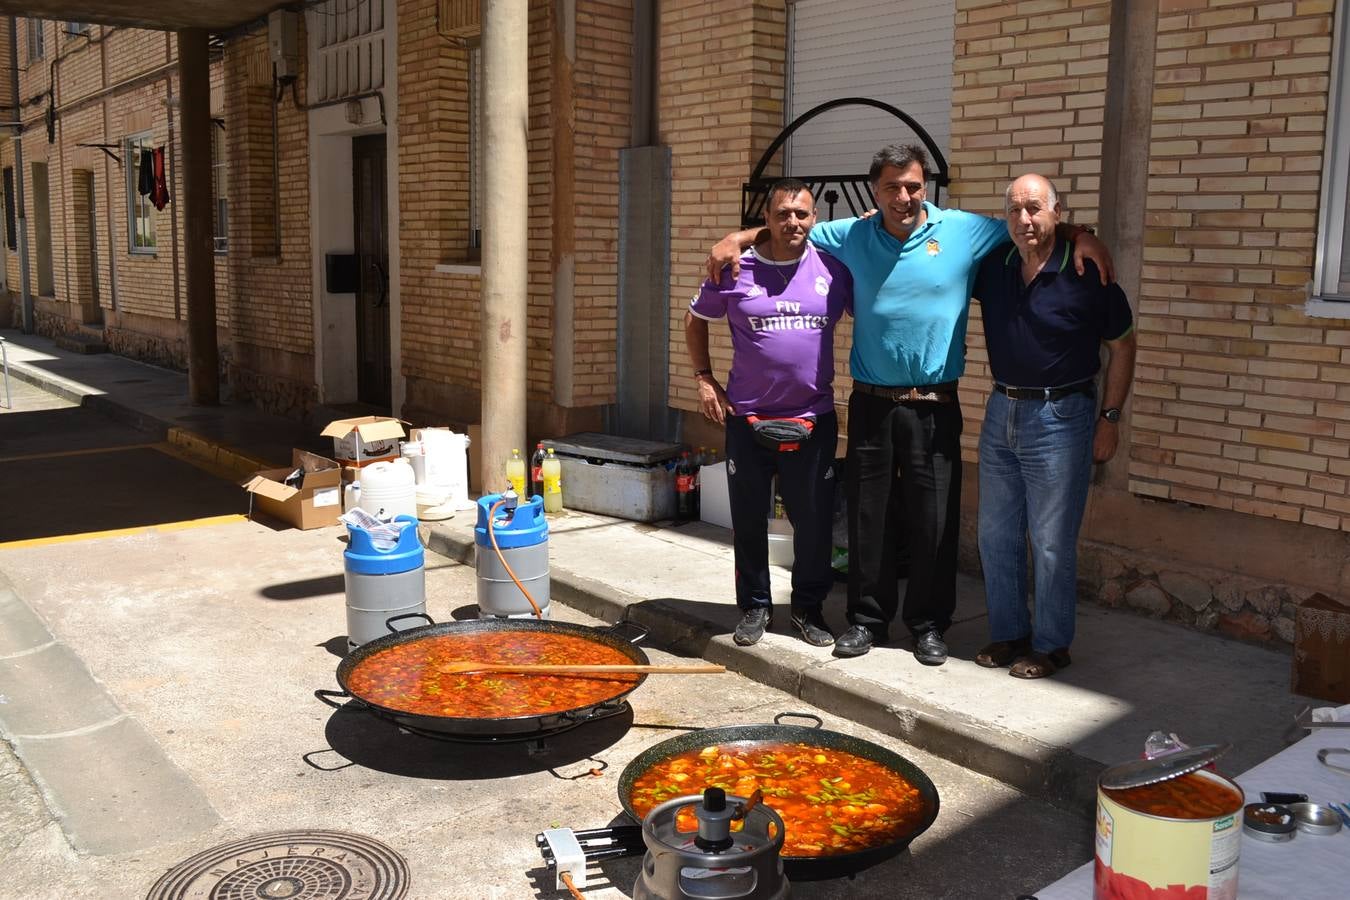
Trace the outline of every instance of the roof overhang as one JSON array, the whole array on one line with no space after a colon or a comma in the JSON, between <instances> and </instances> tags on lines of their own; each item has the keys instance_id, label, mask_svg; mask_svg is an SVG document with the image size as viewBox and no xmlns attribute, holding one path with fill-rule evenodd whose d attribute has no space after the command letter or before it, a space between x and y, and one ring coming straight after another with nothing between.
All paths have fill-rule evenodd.
<instances>
[{"instance_id":1,"label":"roof overhang","mask_svg":"<svg viewBox=\"0 0 1350 900\"><path fill-rule=\"evenodd\" d=\"M300 8L303 4L290 0L169 0L0 0L0 13L18 16L130 26L158 30L176 30L188 28L203 28L213 32L223 32L265 17L272 10L285 7Z\"/></svg>"}]
</instances>

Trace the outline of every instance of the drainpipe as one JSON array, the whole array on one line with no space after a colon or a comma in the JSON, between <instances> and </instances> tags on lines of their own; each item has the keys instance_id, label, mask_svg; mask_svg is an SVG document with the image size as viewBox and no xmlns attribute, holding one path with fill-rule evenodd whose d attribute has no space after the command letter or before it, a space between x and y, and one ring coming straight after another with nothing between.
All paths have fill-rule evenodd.
<instances>
[{"instance_id":1,"label":"drainpipe","mask_svg":"<svg viewBox=\"0 0 1350 900\"><path fill-rule=\"evenodd\" d=\"M487 493L505 486L505 464L513 447L526 450L527 296L527 236L528 204L527 127L528 111L527 0L482 0L482 39L484 80L483 105L485 129L483 249L481 262L482 306L482 342L481 409L483 444L481 458L483 491Z\"/></svg>"},{"instance_id":2,"label":"drainpipe","mask_svg":"<svg viewBox=\"0 0 1350 900\"><path fill-rule=\"evenodd\" d=\"M212 125L209 108L210 85L207 31L191 28L176 32L179 63L181 132L179 136L182 157L181 202L184 224L184 252L186 276L188 351L188 381L190 400L196 406L219 404L219 363L214 268L210 145Z\"/></svg>"},{"instance_id":3,"label":"drainpipe","mask_svg":"<svg viewBox=\"0 0 1350 900\"><path fill-rule=\"evenodd\" d=\"M27 223L25 202L22 127L21 123L14 128L16 187L16 221L18 250L20 266L22 329L25 334L32 334L35 329L34 303L30 288L31 273L29 268ZM19 96L18 53L16 17L10 16L11 76L13 95L13 105L16 121L21 121L21 109Z\"/></svg>"}]
</instances>

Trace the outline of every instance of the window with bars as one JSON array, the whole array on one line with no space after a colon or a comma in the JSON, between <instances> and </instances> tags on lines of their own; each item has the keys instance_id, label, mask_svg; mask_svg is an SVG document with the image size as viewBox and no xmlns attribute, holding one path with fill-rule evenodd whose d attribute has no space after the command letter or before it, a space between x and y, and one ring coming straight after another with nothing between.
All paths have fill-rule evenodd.
<instances>
[{"instance_id":1,"label":"window with bars","mask_svg":"<svg viewBox=\"0 0 1350 900\"><path fill-rule=\"evenodd\" d=\"M1314 299L1350 301L1350 85L1345 81L1350 72L1350 0L1338 0L1333 39L1332 77L1328 101L1327 132L1324 148L1324 165L1320 203L1314 279ZM1336 308L1336 317L1350 318L1350 302Z\"/></svg>"},{"instance_id":2,"label":"window with bars","mask_svg":"<svg viewBox=\"0 0 1350 900\"><path fill-rule=\"evenodd\" d=\"M217 254L228 253L228 202L229 192L228 171L225 153L226 135L224 129L213 124L211 143L214 250Z\"/></svg>"},{"instance_id":3,"label":"window with bars","mask_svg":"<svg viewBox=\"0 0 1350 900\"><path fill-rule=\"evenodd\" d=\"M65 34L71 37L86 35L90 32L91 25L87 22L67 21L64 28Z\"/></svg>"},{"instance_id":4,"label":"window with bars","mask_svg":"<svg viewBox=\"0 0 1350 900\"><path fill-rule=\"evenodd\" d=\"M128 207L128 250L134 254L150 254L156 251L156 211L149 195L140 193L140 173L143 160L152 156L151 135L143 134L127 138L124 153Z\"/></svg>"},{"instance_id":5,"label":"window with bars","mask_svg":"<svg viewBox=\"0 0 1350 900\"><path fill-rule=\"evenodd\" d=\"M28 18L27 23L27 32L26 36L27 50L27 59L29 63L41 60L45 58L44 20L37 18Z\"/></svg>"}]
</instances>

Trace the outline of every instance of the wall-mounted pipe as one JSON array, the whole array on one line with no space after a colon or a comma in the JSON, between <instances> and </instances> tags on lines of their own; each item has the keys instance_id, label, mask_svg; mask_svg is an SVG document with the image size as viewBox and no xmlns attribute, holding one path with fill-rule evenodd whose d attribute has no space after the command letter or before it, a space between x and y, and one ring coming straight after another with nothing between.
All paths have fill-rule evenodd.
<instances>
[{"instance_id":1,"label":"wall-mounted pipe","mask_svg":"<svg viewBox=\"0 0 1350 900\"><path fill-rule=\"evenodd\" d=\"M17 236L20 270L22 329L25 334L32 334L35 329L34 301L31 292L31 274L29 269L27 220L25 204L22 124L14 130L16 185L16 214ZM17 38L17 28L16 17L10 16L11 74L15 114L20 114Z\"/></svg>"}]
</instances>

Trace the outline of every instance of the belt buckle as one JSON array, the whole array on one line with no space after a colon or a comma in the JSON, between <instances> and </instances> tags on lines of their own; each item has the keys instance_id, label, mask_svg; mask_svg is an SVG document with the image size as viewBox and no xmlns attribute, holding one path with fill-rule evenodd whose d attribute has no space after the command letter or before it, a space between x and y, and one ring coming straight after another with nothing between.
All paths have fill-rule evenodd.
<instances>
[{"instance_id":1,"label":"belt buckle","mask_svg":"<svg viewBox=\"0 0 1350 900\"><path fill-rule=\"evenodd\" d=\"M1052 394L1057 389L1049 388L1043 388L1043 400L1047 402L1052 401Z\"/></svg>"}]
</instances>

